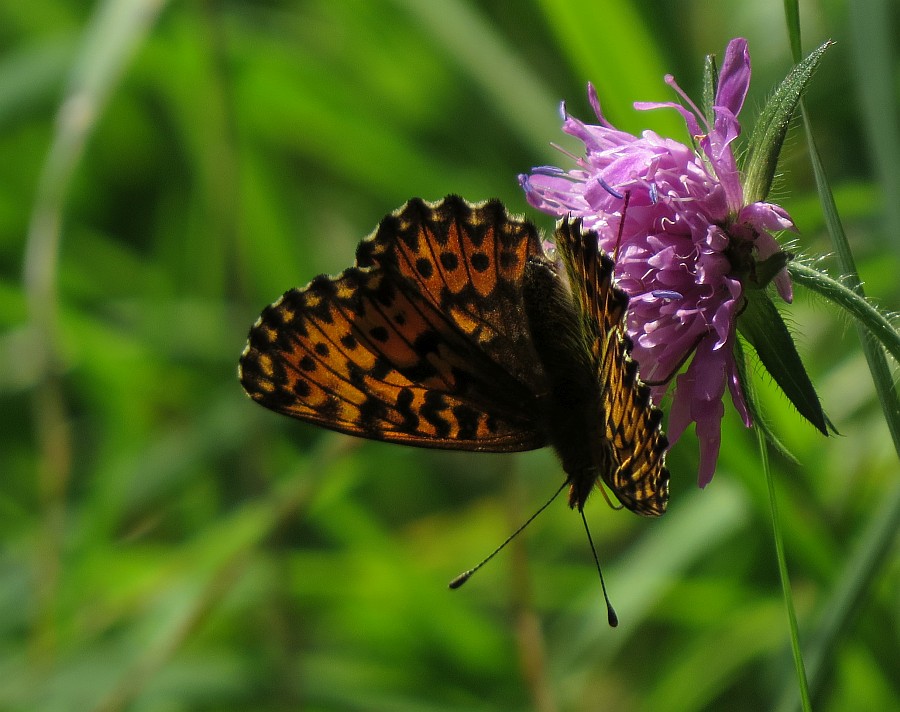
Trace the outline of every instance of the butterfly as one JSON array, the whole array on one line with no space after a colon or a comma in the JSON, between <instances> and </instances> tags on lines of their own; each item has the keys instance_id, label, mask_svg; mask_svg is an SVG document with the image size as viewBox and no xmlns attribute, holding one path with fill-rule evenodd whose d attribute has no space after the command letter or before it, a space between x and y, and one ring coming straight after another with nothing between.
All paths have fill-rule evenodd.
<instances>
[{"instance_id":1,"label":"butterfly","mask_svg":"<svg viewBox=\"0 0 900 712\"><path fill-rule=\"evenodd\" d=\"M355 265L336 276L318 275L303 289L292 289L264 311L252 327L239 363L239 378L249 397L271 410L333 430L365 438L420 447L504 453L554 446L565 472L570 507L580 510L601 479L627 509L646 516L662 515L668 502L667 440L661 429L662 412L652 404L649 387L640 381L624 323L629 298L613 282L614 261L600 251L596 233L583 229L580 220L560 219L555 232L555 249L545 250L538 229L527 220L510 215L497 199L473 205L453 194L434 204L415 198L385 218L357 248Z\"/></svg>"}]
</instances>

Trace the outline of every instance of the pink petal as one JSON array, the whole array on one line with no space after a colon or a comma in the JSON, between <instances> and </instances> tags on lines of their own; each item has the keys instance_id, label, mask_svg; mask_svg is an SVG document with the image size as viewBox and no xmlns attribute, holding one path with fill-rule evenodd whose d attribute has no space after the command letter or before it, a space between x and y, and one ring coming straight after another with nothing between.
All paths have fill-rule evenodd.
<instances>
[{"instance_id":1,"label":"pink petal","mask_svg":"<svg viewBox=\"0 0 900 712\"><path fill-rule=\"evenodd\" d=\"M719 75L717 91L714 103L716 107L722 107L727 109L736 117L741 110L748 91L751 75L751 65L747 40L743 38L734 38L727 46Z\"/></svg>"},{"instance_id":2,"label":"pink petal","mask_svg":"<svg viewBox=\"0 0 900 712\"><path fill-rule=\"evenodd\" d=\"M667 426L668 440L673 444L677 442L692 420L692 408L694 379L691 373L684 373L677 376L675 389Z\"/></svg>"},{"instance_id":3,"label":"pink petal","mask_svg":"<svg viewBox=\"0 0 900 712\"><path fill-rule=\"evenodd\" d=\"M773 281L779 294L786 303L792 303L793 299L792 284L786 268L780 271L773 279Z\"/></svg>"},{"instance_id":4,"label":"pink petal","mask_svg":"<svg viewBox=\"0 0 900 712\"><path fill-rule=\"evenodd\" d=\"M589 101L599 122L603 126L611 129L614 128L605 118L602 112L600 101L595 88L593 84L589 82L588 85L588 95Z\"/></svg>"},{"instance_id":5,"label":"pink petal","mask_svg":"<svg viewBox=\"0 0 900 712\"><path fill-rule=\"evenodd\" d=\"M787 230L796 231L796 227L789 215L782 207L774 204L762 202L757 202L743 207L740 211L737 221L748 223L760 230L776 231Z\"/></svg>"},{"instance_id":6,"label":"pink petal","mask_svg":"<svg viewBox=\"0 0 900 712\"><path fill-rule=\"evenodd\" d=\"M721 420L724 414L724 406L721 401L717 401L701 416L696 418L696 433L700 447L700 458L698 478L698 486L704 489L712 479L715 472L721 441Z\"/></svg>"},{"instance_id":7,"label":"pink petal","mask_svg":"<svg viewBox=\"0 0 900 712\"><path fill-rule=\"evenodd\" d=\"M686 123L691 136L699 136L704 133L701 129L696 117L693 113L680 104L673 102L634 102L634 108L638 110L652 110L662 108L671 108L677 110L682 116Z\"/></svg>"},{"instance_id":8,"label":"pink petal","mask_svg":"<svg viewBox=\"0 0 900 712\"><path fill-rule=\"evenodd\" d=\"M733 403L741 418L746 428L752 427L753 423L738 376L736 364L733 359L729 365L728 386L731 393Z\"/></svg>"}]
</instances>

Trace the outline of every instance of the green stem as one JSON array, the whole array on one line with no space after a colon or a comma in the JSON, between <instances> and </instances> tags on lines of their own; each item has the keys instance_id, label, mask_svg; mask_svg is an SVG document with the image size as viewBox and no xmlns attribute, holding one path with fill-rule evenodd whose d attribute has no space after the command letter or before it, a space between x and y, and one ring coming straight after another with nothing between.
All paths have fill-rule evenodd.
<instances>
[{"instance_id":1,"label":"green stem","mask_svg":"<svg viewBox=\"0 0 900 712\"><path fill-rule=\"evenodd\" d=\"M839 264L849 288L861 298L865 298L863 287L829 186L813 136L803 101L801 99L800 106L808 143L810 157L825 218L825 224L832 241ZM857 328L862 346L896 452L900 457L900 399L894 387L893 378L884 353L878 346L874 336L857 324Z\"/></svg>"},{"instance_id":2,"label":"green stem","mask_svg":"<svg viewBox=\"0 0 900 712\"><path fill-rule=\"evenodd\" d=\"M900 335L885 316L878 311L867 299L826 274L802 263L792 262L787 266L792 279L843 308L868 329L869 333L876 338L895 359L900 363Z\"/></svg>"},{"instance_id":3,"label":"green stem","mask_svg":"<svg viewBox=\"0 0 900 712\"><path fill-rule=\"evenodd\" d=\"M878 575L894 561L894 544L900 524L900 485L896 481L885 496L882 504L870 519L865 529L854 544L851 552L845 558L845 564L835 579L837 585L824 606L814 630L809 634L806 647L806 664L813 695L828 682L829 664L839 646L846 643L848 629L876 583ZM792 688L786 688L777 708L778 712L792 712L797 708Z\"/></svg>"},{"instance_id":4,"label":"green stem","mask_svg":"<svg viewBox=\"0 0 900 712\"><path fill-rule=\"evenodd\" d=\"M783 539L778 512L774 481L769 465L767 447L765 437L761 431L757 429L761 461L765 474L768 487L773 526L773 536L786 611L788 616L792 652L804 712L811 712L812 708L807 677L800 645L798 627L784 550Z\"/></svg>"}]
</instances>

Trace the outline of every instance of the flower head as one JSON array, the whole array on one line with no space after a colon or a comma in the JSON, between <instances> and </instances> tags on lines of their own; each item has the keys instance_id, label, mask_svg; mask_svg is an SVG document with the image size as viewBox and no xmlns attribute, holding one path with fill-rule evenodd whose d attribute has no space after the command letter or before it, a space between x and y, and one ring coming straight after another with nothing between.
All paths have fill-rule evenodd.
<instances>
[{"instance_id":1,"label":"flower head","mask_svg":"<svg viewBox=\"0 0 900 712\"><path fill-rule=\"evenodd\" d=\"M663 396L672 377L693 353L693 359L685 372L677 376L668 429L673 443L693 421L700 444L699 484L704 487L713 477L720 444L720 422L724 412L722 399L726 388L747 427L752 423L738 377L734 354L737 320L743 305L742 293L757 280L756 266L781 251L771 232L793 228L793 221L780 206L763 202L746 203L732 144L742 131L737 118L747 93L751 71L746 39L735 39L727 46L710 118L703 115L669 76L665 78L690 108L674 103L635 103L637 109L675 108L682 114L696 149L646 130L639 137L615 129L603 116L596 92L590 84L587 93L600 124L587 125L563 111L564 131L585 143L585 154L571 171L542 166L519 178L531 205L555 216L581 216L584 226L597 232L602 248L615 257L618 285L631 297L627 326L643 379L653 385L655 398ZM783 300L791 301L791 286L786 270L780 268L773 280Z\"/></svg>"}]
</instances>

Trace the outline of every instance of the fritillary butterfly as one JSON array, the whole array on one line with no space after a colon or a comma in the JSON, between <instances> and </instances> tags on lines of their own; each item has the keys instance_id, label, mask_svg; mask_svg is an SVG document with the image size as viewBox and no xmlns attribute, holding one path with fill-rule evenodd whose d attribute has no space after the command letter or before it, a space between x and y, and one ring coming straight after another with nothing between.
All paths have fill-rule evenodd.
<instances>
[{"instance_id":1,"label":"fritillary butterfly","mask_svg":"<svg viewBox=\"0 0 900 712\"><path fill-rule=\"evenodd\" d=\"M267 408L330 429L362 437L422 447L488 452L516 452L552 445L560 456L569 487L569 505L580 511L599 477L628 509L646 516L661 516L667 505L669 474L665 466L666 438L661 429L662 412L652 405L649 388L640 381L624 326L628 297L613 284L613 261L599 251L596 234L583 230L580 221L560 220L554 233L559 262L545 254L538 230L528 221L510 215L498 200L472 205L455 195L433 204L416 198L383 219L376 230L357 247L356 264L335 277L320 275L303 289L292 289L264 311L251 329L238 374L246 393Z\"/></svg>"}]
</instances>

